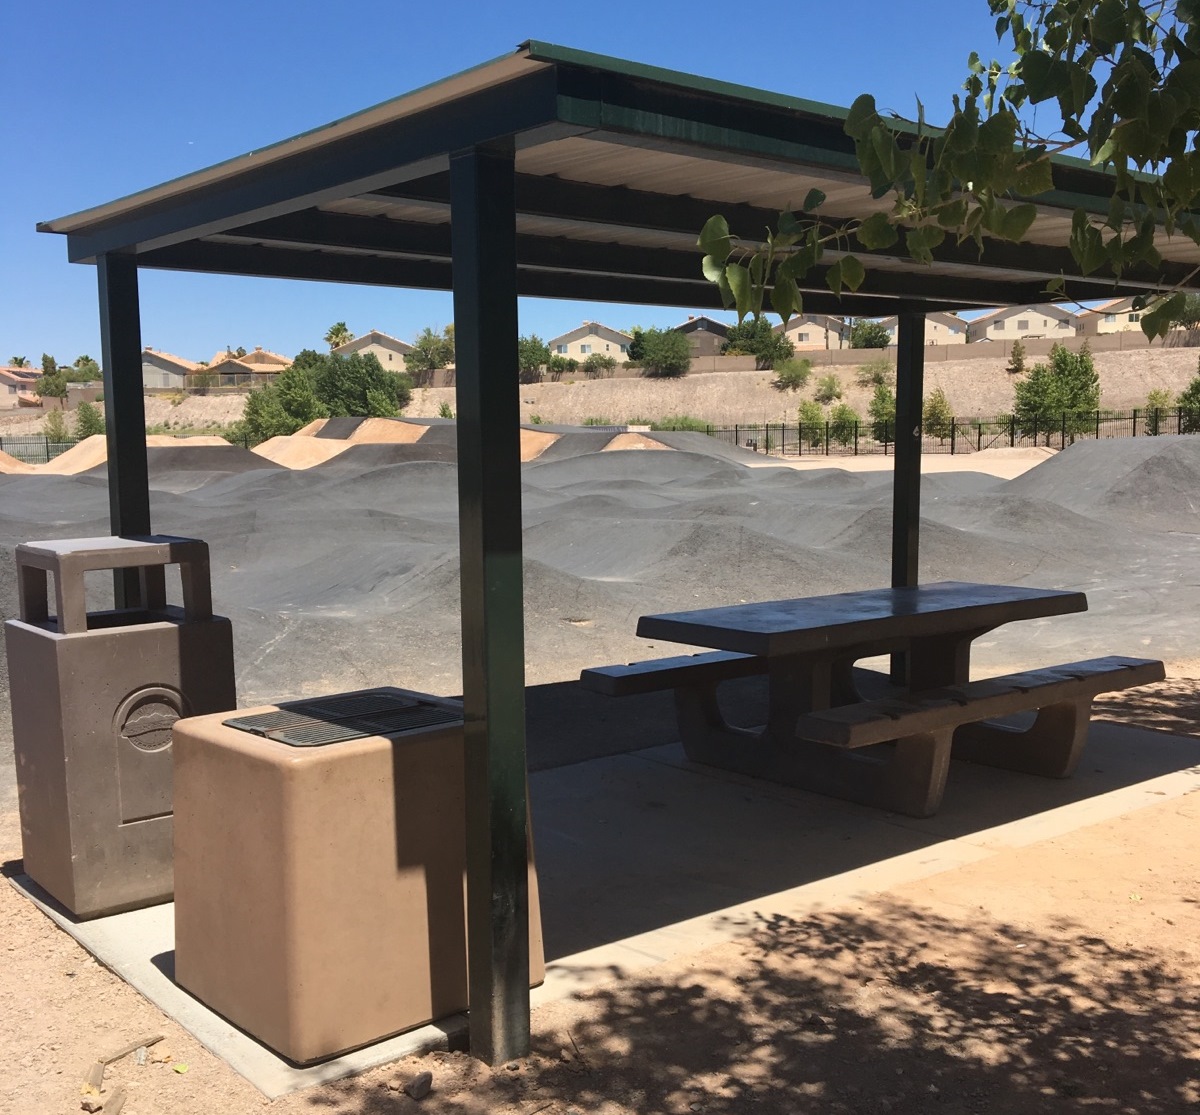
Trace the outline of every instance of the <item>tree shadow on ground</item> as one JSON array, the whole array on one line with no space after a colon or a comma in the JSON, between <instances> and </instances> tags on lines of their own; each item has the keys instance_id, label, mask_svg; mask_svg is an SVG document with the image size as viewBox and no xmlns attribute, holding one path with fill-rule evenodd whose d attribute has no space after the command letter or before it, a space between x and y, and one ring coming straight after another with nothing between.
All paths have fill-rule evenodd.
<instances>
[{"instance_id":1,"label":"tree shadow on ground","mask_svg":"<svg viewBox=\"0 0 1200 1115\"><path fill-rule=\"evenodd\" d=\"M1170 677L1161 682L1131 690L1103 695L1097 698L1093 705L1093 717L1136 727L1164 730L1178 735L1200 735L1200 679Z\"/></svg>"},{"instance_id":2,"label":"tree shadow on ground","mask_svg":"<svg viewBox=\"0 0 1200 1115\"><path fill-rule=\"evenodd\" d=\"M1015 1115L1092 1109L1129 1114L1195 1112L1200 1101L1200 992L1195 979L1136 946L1119 947L1066 920L1044 936L982 916L969 924L884 897L852 911L820 913L803 920L774 918L740 941L732 964L729 950L698 955L687 968L600 987L573 1004L552 1004L537 1013L532 1057L492 1071L461 1053L431 1053L312 1094L306 1108L343 1115L416 1112L420 1104L386 1087L428 1069L434 1075L436 1111L464 1115L510 1111L530 1115L608 1115L706 1112L710 1115L952 1112Z\"/></svg>"}]
</instances>

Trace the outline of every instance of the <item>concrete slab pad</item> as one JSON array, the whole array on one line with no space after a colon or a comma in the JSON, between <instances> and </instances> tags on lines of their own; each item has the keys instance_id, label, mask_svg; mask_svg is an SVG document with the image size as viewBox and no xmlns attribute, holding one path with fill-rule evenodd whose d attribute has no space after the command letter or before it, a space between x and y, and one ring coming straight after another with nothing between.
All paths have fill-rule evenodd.
<instances>
[{"instance_id":1,"label":"concrete slab pad","mask_svg":"<svg viewBox=\"0 0 1200 1115\"><path fill-rule=\"evenodd\" d=\"M882 891L1200 789L1200 740L1095 721L1082 767L1072 780L1049 780L955 762L943 814L920 821L690 764L677 743L533 773L530 780L547 958L547 982L531 994L533 1005L564 998L751 931L771 919L804 917L821 908ZM170 904L79 923L28 880L19 876L11 881L78 942L270 1097L361 1072L413 1052L462 1044L466 1017L456 1016L315 1066L296 1068L212 1012L172 982L173 908Z\"/></svg>"}]
</instances>

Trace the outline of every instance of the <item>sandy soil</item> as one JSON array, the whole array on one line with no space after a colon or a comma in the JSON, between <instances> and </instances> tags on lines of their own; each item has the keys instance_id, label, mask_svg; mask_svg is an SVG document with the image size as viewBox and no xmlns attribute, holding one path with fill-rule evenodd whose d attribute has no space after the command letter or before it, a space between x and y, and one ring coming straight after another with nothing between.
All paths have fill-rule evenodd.
<instances>
[{"instance_id":1,"label":"sandy soil","mask_svg":"<svg viewBox=\"0 0 1200 1115\"><path fill-rule=\"evenodd\" d=\"M1154 804L1128 815L797 920L767 921L746 936L535 1011L532 1056L492 1070L459 1053L432 1053L270 1103L111 973L101 967L10 887L0 885L0 929L8 961L0 967L1 1112L25 1115L79 1110L81 1077L95 1057L143 1035L166 1035L144 1066L128 1056L108 1070L105 1096L123 1084L130 1093L125 1115L283 1112L567 1115L913 1113L936 1111L1014 1115L1091 1109L1137 1115L1194 1112L1200 1103L1200 893L1193 860L1200 794ZM16 816L0 817L0 859L20 854ZM401 1089L424 1070L432 1073L434 1093L420 1104Z\"/></svg>"}]
</instances>

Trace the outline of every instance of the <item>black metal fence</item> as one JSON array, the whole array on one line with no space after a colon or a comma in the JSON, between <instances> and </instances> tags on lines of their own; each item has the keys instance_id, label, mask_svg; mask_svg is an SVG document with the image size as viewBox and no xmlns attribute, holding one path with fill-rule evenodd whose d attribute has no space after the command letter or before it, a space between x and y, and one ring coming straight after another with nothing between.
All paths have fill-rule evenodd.
<instances>
[{"instance_id":1,"label":"black metal fence","mask_svg":"<svg viewBox=\"0 0 1200 1115\"><path fill-rule=\"evenodd\" d=\"M77 439L70 439L63 441L53 441L42 435L27 435L25 436L0 436L0 451L23 462L31 464L43 464L72 448L78 443Z\"/></svg>"},{"instance_id":2,"label":"black metal fence","mask_svg":"<svg viewBox=\"0 0 1200 1115\"><path fill-rule=\"evenodd\" d=\"M1177 408L1153 408L1120 412L1106 411L1066 412L1020 419L1010 415L987 418L955 418L927 424L920 431L923 453L965 454L991 448L1042 446L1061 449L1077 440L1200 433L1200 411ZM896 431L894 422L829 420L819 424L753 424L706 428L708 434L724 442L768 454L783 456L810 456L889 455L895 451Z\"/></svg>"}]
</instances>

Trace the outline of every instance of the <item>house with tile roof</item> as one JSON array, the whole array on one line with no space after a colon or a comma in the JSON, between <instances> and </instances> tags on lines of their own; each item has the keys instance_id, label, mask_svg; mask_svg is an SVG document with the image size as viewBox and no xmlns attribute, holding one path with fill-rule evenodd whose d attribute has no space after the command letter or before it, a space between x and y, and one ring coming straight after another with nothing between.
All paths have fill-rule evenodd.
<instances>
[{"instance_id":1,"label":"house with tile roof","mask_svg":"<svg viewBox=\"0 0 1200 1115\"><path fill-rule=\"evenodd\" d=\"M687 336L692 349L693 358L719 355L724 344L729 330L729 325L704 315L689 315L686 321L676 326L672 327L672 331L683 333Z\"/></svg>"},{"instance_id":2,"label":"house with tile roof","mask_svg":"<svg viewBox=\"0 0 1200 1115\"><path fill-rule=\"evenodd\" d=\"M586 321L580 327L551 339L547 343L552 355L560 355L582 363L591 353L600 353L611 357L620 362L628 357L628 347L632 340L631 336L599 323Z\"/></svg>"},{"instance_id":3,"label":"house with tile roof","mask_svg":"<svg viewBox=\"0 0 1200 1115\"><path fill-rule=\"evenodd\" d=\"M1055 304L1026 305L998 308L968 322L968 341L972 343L982 341L997 341L1010 343L1015 340L1042 339L1066 339L1075 335L1076 315L1068 310Z\"/></svg>"},{"instance_id":4,"label":"house with tile roof","mask_svg":"<svg viewBox=\"0 0 1200 1115\"><path fill-rule=\"evenodd\" d=\"M6 366L0 368L0 408L18 405L22 396L29 400L36 392L36 386L41 377L41 371L27 366L16 367Z\"/></svg>"},{"instance_id":5,"label":"house with tile roof","mask_svg":"<svg viewBox=\"0 0 1200 1115\"><path fill-rule=\"evenodd\" d=\"M933 312L925 315L925 341L927 345L954 345L967 343L968 322L953 313L945 312ZM894 315L879 319L880 324L886 329L893 345L897 343L898 327L898 318Z\"/></svg>"},{"instance_id":6,"label":"house with tile roof","mask_svg":"<svg viewBox=\"0 0 1200 1115\"><path fill-rule=\"evenodd\" d=\"M183 388L186 384L187 376L194 373L201 368L199 364L173 354L146 346L142 353L142 375L143 387L149 389L160 389Z\"/></svg>"},{"instance_id":7,"label":"house with tile roof","mask_svg":"<svg viewBox=\"0 0 1200 1115\"><path fill-rule=\"evenodd\" d=\"M1141 332L1141 324L1142 312L1133 309L1134 298L1130 297L1110 300L1093 307L1083 307L1076 313L1075 330L1078 336L1094 336L1122 332Z\"/></svg>"},{"instance_id":8,"label":"house with tile roof","mask_svg":"<svg viewBox=\"0 0 1200 1115\"><path fill-rule=\"evenodd\" d=\"M816 314L803 314L792 316L786 324L782 323L774 327L775 333L781 333L791 340L797 351L838 349L847 346L849 337L849 329L844 319L840 317Z\"/></svg>"},{"instance_id":9,"label":"house with tile roof","mask_svg":"<svg viewBox=\"0 0 1200 1115\"><path fill-rule=\"evenodd\" d=\"M374 355L386 370L401 372L405 371L407 354L413 350L413 346L397 338L377 330L372 330L332 349L334 355L347 356L357 353Z\"/></svg>"}]
</instances>

